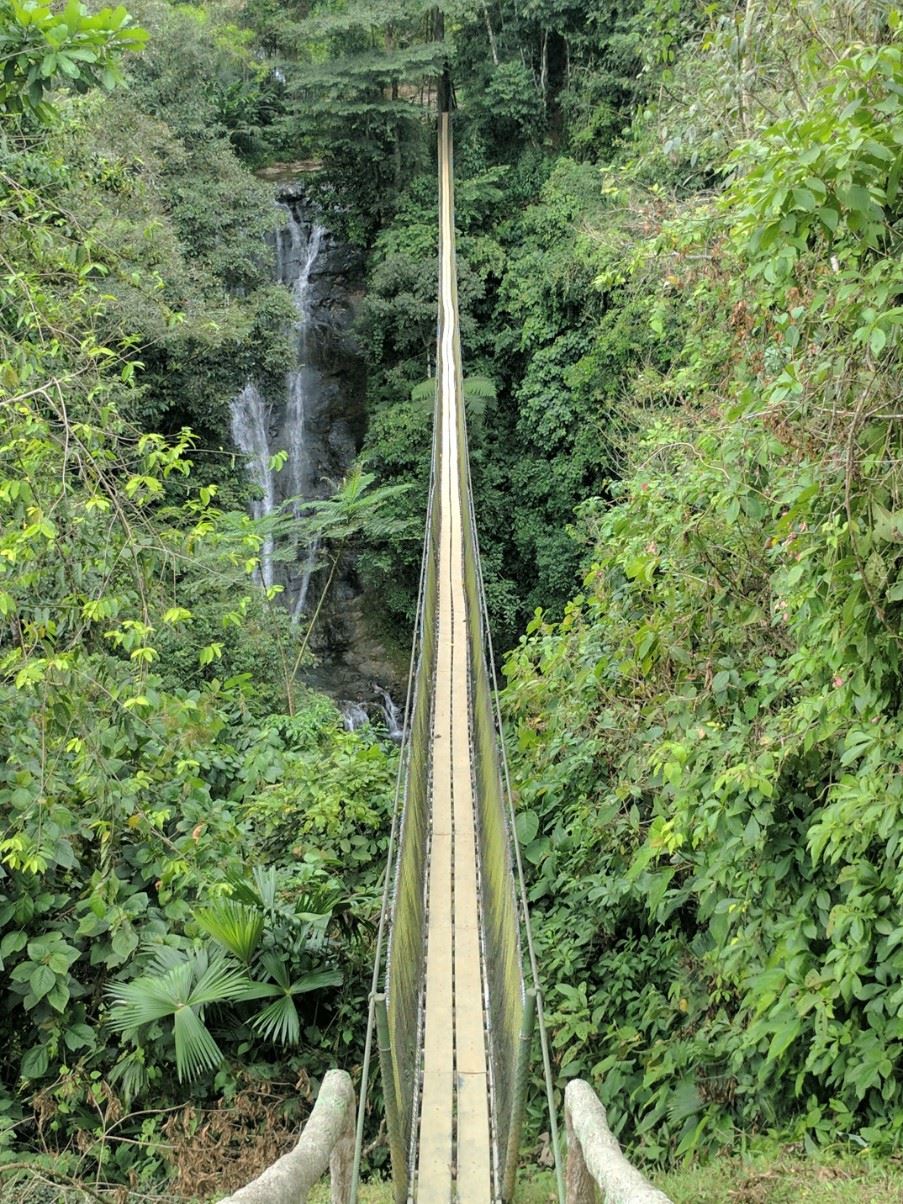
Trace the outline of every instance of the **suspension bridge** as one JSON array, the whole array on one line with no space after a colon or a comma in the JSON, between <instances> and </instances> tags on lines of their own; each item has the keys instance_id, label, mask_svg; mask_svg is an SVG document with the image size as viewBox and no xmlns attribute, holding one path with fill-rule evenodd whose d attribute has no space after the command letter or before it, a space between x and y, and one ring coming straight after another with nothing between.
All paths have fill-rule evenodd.
<instances>
[{"instance_id":1,"label":"suspension bridge","mask_svg":"<svg viewBox=\"0 0 903 1204\"><path fill-rule=\"evenodd\" d=\"M344 1204L357 1201L374 1050L379 1060L395 1204L506 1204L514 1198L530 1058L538 1030L548 1109L547 1126L555 1162L555 1192L561 1204L592 1204L598 1183L612 1204L669 1204L625 1159L607 1126L604 1110L587 1084L570 1083L566 1101L568 1144L567 1184L561 1163L552 1068L505 757L493 683L495 674L471 489L457 297L452 120L449 105L440 103L438 119L439 209L439 299L435 414L430 491L395 814L377 942L357 1111L351 1081L344 1072L330 1071L298 1146L229 1200L234 1204L298 1204L331 1163L333 1201Z\"/></svg>"}]
</instances>

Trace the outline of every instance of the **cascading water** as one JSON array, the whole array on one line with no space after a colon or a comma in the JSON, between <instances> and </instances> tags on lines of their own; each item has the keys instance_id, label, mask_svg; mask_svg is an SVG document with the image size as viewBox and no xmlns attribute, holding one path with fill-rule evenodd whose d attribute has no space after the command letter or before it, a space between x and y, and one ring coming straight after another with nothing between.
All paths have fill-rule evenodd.
<instances>
[{"instance_id":1,"label":"cascading water","mask_svg":"<svg viewBox=\"0 0 903 1204\"><path fill-rule=\"evenodd\" d=\"M260 518L279 512L303 520L304 502L318 495L320 473L309 448L308 419L323 394L323 374L315 364L317 319L313 285L326 240L326 230L320 224L306 222L293 204L278 204L286 222L275 234L276 280L290 288L295 311L295 361L286 374L284 396L273 399L265 397L257 384L251 380L231 403L231 426L234 443L246 457L248 473L262 495L250 505L253 516ZM299 536L293 547L277 548L272 534L267 536L261 549L260 577L264 585L283 584L294 622L305 613L311 578L317 566L317 544ZM278 473L270 466L277 451L285 454L285 463Z\"/></svg>"},{"instance_id":2,"label":"cascading water","mask_svg":"<svg viewBox=\"0 0 903 1204\"><path fill-rule=\"evenodd\" d=\"M309 365L311 337L313 323L311 277L322 250L325 234L324 227L313 225L302 252L301 228L289 207L285 206L288 216L287 226L293 249L301 266L292 286L292 297L298 317L295 326L298 348L298 366L288 374L287 388L288 396L285 428L288 446L287 468L290 474L293 515L299 519L303 516L303 503L310 473L309 458L306 451L306 413L307 397L319 387L319 374ZM308 542L301 556L302 567L293 609L293 621L297 623L306 611L310 581L317 564L318 540Z\"/></svg>"},{"instance_id":3,"label":"cascading water","mask_svg":"<svg viewBox=\"0 0 903 1204\"><path fill-rule=\"evenodd\" d=\"M231 430L236 448L244 454L248 479L256 486L258 497L249 507L256 518L270 517L272 530L261 547L258 578L263 586L282 586L281 603L296 622L304 618L313 623L310 646L318 662L303 669L305 681L335 698L350 730L371 724L374 731L400 741L403 721L388 692L373 684L383 681L393 692L402 688L403 672L370 627L363 592L352 557L343 557L330 573L327 594L323 551L309 535L311 503L329 497L354 462L366 429L366 382L364 365L354 333L354 319L363 281L363 257L339 238L315 215L307 181L281 184L276 207L281 220L270 241L274 281L286 289L293 306L292 353L283 377L274 384L252 379L231 402Z\"/></svg>"},{"instance_id":4,"label":"cascading water","mask_svg":"<svg viewBox=\"0 0 903 1204\"><path fill-rule=\"evenodd\" d=\"M342 700L339 705L345 731L354 732L369 724L369 714L363 704L349 700Z\"/></svg>"},{"instance_id":5,"label":"cascading water","mask_svg":"<svg viewBox=\"0 0 903 1204\"><path fill-rule=\"evenodd\" d=\"M276 509L275 475L271 466L270 431L270 410L268 404L253 383L249 382L231 404L231 429L234 442L246 456L249 475L261 491L261 497L251 503L251 513L257 519L270 516ZM264 586L270 588L274 579L274 543L272 534L266 534L261 548L259 576Z\"/></svg>"},{"instance_id":6,"label":"cascading water","mask_svg":"<svg viewBox=\"0 0 903 1204\"><path fill-rule=\"evenodd\" d=\"M374 688L376 694L383 700L380 706L388 735L395 743L400 743L404 735L404 728L400 711L387 690L375 683Z\"/></svg>"},{"instance_id":7,"label":"cascading water","mask_svg":"<svg viewBox=\"0 0 903 1204\"><path fill-rule=\"evenodd\" d=\"M375 713L381 720L386 734L394 743L400 743L404 735L404 730L399 709L386 689L374 683L372 688L375 694L381 701L365 703L344 699L339 704L346 731L356 731L370 723Z\"/></svg>"}]
</instances>

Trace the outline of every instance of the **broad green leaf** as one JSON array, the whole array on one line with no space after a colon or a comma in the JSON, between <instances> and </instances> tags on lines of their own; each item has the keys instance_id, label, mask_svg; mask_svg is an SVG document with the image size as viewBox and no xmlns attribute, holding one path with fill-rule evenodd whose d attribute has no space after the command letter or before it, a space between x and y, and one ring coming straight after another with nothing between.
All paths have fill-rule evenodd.
<instances>
[{"instance_id":1,"label":"broad green leaf","mask_svg":"<svg viewBox=\"0 0 903 1204\"><path fill-rule=\"evenodd\" d=\"M26 1079L36 1079L41 1077L46 1073L49 1063L49 1055L46 1045L41 1045L28 1050L23 1057L20 1066L20 1072Z\"/></svg>"},{"instance_id":2,"label":"broad green leaf","mask_svg":"<svg viewBox=\"0 0 903 1204\"><path fill-rule=\"evenodd\" d=\"M38 965L32 972L29 978L29 986L36 999L40 1000L50 992L56 983L56 975L48 965Z\"/></svg>"},{"instance_id":3,"label":"broad green leaf","mask_svg":"<svg viewBox=\"0 0 903 1204\"><path fill-rule=\"evenodd\" d=\"M27 942L27 936L24 931L18 930L5 933L0 943L0 957L7 958L12 954L21 951L25 946Z\"/></svg>"},{"instance_id":4,"label":"broad green leaf","mask_svg":"<svg viewBox=\"0 0 903 1204\"><path fill-rule=\"evenodd\" d=\"M342 972L336 969L331 969L307 973L300 978L293 981L290 989L292 994L300 994L322 989L327 987L340 985L342 981Z\"/></svg>"},{"instance_id":5,"label":"broad green leaf","mask_svg":"<svg viewBox=\"0 0 903 1204\"><path fill-rule=\"evenodd\" d=\"M519 842L523 845L530 844L535 838L539 829L539 816L533 811L520 811L516 817L516 829Z\"/></svg>"}]
</instances>

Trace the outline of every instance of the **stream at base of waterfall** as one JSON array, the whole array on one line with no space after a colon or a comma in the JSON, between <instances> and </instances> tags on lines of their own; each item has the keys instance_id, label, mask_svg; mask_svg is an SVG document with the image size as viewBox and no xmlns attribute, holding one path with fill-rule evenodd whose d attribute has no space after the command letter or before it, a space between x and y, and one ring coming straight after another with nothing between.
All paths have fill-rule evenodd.
<instances>
[{"instance_id":1,"label":"stream at base of waterfall","mask_svg":"<svg viewBox=\"0 0 903 1204\"><path fill-rule=\"evenodd\" d=\"M341 243L329 229L329 215L318 214L299 187L288 185L278 190L275 208L276 224L270 242L274 279L289 289L295 313L293 328L293 360L276 388L250 379L230 404L232 438L258 495L249 504L254 518L285 517L303 520L306 505L335 493L359 449L365 427L365 385L363 364L353 336L354 300L361 288L362 266L359 256ZM311 684L335 698L348 731L372 722L396 742L402 736L402 719L390 693L399 689L397 675L380 665L372 647L361 647L360 624L351 616L361 591L352 573L339 574L332 584L327 613L320 616L313 643L319 663L309 676ZM324 577L318 543L303 539L303 522L287 525L300 534L267 533L261 550L258 577L261 588L282 586L281 600L296 623L303 623L317 607Z\"/></svg>"}]
</instances>

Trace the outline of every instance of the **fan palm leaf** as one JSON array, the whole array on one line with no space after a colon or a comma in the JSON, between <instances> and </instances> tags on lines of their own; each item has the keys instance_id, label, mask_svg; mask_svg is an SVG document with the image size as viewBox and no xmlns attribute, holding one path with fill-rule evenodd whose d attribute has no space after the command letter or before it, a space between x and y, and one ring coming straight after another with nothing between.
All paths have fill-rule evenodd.
<instances>
[{"instance_id":1,"label":"fan palm leaf","mask_svg":"<svg viewBox=\"0 0 903 1204\"><path fill-rule=\"evenodd\" d=\"M191 989L192 968L190 963L184 962L161 976L146 975L126 983L116 983L107 988L107 993L113 1004L106 1021L109 1027L118 1032L125 1032L173 1015L178 1008L186 1003Z\"/></svg>"},{"instance_id":2,"label":"fan palm leaf","mask_svg":"<svg viewBox=\"0 0 903 1204\"><path fill-rule=\"evenodd\" d=\"M106 992L113 1003L106 1021L115 1032L130 1032L156 1020L172 1019L177 1071L180 1081L193 1077L218 1065L223 1055L203 1021L204 1007L234 1001L256 998L272 993L263 985L252 982L243 968L235 965L219 953L211 957L202 951L159 973L172 960L169 951L147 974L127 983L115 983Z\"/></svg>"},{"instance_id":3,"label":"fan palm leaf","mask_svg":"<svg viewBox=\"0 0 903 1204\"><path fill-rule=\"evenodd\" d=\"M225 958L215 957L198 977L187 1001L189 1005L202 1007L208 1004L216 1004L250 998L254 998L257 985L249 979L244 969L230 964Z\"/></svg>"},{"instance_id":4,"label":"fan palm leaf","mask_svg":"<svg viewBox=\"0 0 903 1204\"><path fill-rule=\"evenodd\" d=\"M258 907L224 896L194 913L199 926L246 965L250 963L257 949L264 927L264 915Z\"/></svg>"},{"instance_id":5,"label":"fan palm leaf","mask_svg":"<svg viewBox=\"0 0 903 1204\"><path fill-rule=\"evenodd\" d=\"M252 1022L252 1026L261 1036L283 1045L296 1045L300 1037L300 1022L297 1010L290 995L283 995L265 1008Z\"/></svg>"},{"instance_id":6,"label":"fan palm leaf","mask_svg":"<svg viewBox=\"0 0 903 1204\"><path fill-rule=\"evenodd\" d=\"M292 994L299 994L321 989L330 986L337 986L341 984L343 978L341 971L334 969L312 972L293 982L290 989Z\"/></svg>"},{"instance_id":7,"label":"fan palm leaf","mask_svg":"<svg viewBox=\"0 0 903 1204\"><path fill-rule=\"evenodd\" d=\"M270 987L271 993L280 995L251 1021L252 1026L260 1035L280 1044L296 1044L300 1038L300 1019L292 996L306 993L326 987L340 985L342 978L341 972L334 969L316 971L305 974L295 981L290 982L284 966L274 954L268 953L261 956L261 963L275 981Z\"/></svg>"},{"instance_id":8,"label":"fan palm leaf","mask_svg":"<svg viewBox=\"0 0 903 1204\"><path fill-rule=\"evenodd\" d=\"M191 1006L182 1006L174 1013L174 1033L177 1074L180 1081L197 1077L202 1071L215 1069L222 1060L222 1053L209 1031Z\"/></svg>"}]
</instances>

